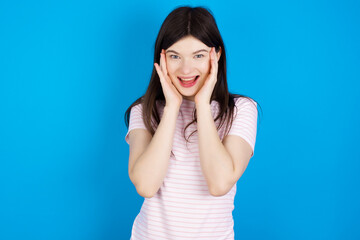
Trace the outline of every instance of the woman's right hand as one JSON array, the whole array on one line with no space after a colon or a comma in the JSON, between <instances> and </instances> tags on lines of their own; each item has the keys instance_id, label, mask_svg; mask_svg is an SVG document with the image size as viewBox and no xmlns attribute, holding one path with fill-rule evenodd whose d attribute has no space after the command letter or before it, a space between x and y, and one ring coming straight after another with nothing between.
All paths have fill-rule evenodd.
<instances>
[{"instance_id":1,"label":"woman's right hand","mask_svg":"<svg viewBox=\"0 0 360 240\"><path fill-rule=\"evenodd\" d=\"M159 76L162 88L165 98L166 102L166 106L170 106L172 105L176 107L180 107L183 97L175 87L172 82L168 74L167 69L165 57L165 50L161 50L163 51L160 54L160 67L158 63L154 63L157 73Z\"/></svg>"}]
</instances>

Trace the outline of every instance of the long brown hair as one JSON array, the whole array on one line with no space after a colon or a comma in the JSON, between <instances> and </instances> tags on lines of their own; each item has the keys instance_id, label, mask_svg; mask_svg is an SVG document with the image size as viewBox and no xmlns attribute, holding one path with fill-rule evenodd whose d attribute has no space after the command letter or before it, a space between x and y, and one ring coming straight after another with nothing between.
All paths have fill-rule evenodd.
<instances>
[{"instance_id":1,"label":"long brown hair","mask_svg":"<svg viewBox=\"0 0 360 240\"><path fill-rule=\"evenodd\" d=\"M226 128L225 133L227 134L230 129L233 119L234 106L235 106L234 98L241 97L250 98L243 95L229 93L228 89L226 73L226 56L224 44L215 20L210 11L202 7L195 7L195 8L184 6L175 9L167 16L162 25L159 32L155 43L154 62L159 63L160 59L160 53L162 49L166 49L184 37L191 35L199 40L209 47L215 47L216 52L221 51L221 55L218 64L218 79L210 100L216 100L219 104L219 111L214 121L220 119L217 129L221 128L222 125L226 123ZM162 89L159 77L154 67L153 69L149 85L145 94L134 102L125 112L125 122L127 127L129 126L130 112L132 107L138 104L142 104L143 108L143 115L144 123L149 132L153 135L160 121L160 117L156 103L165 104L165 98ZM193 115L193 121L188 124L184 130L184 136L187 141L194 132L187 137L185 135L186 128L197 121L196 116L196 109Z\"/></svg>"}]
</instances>

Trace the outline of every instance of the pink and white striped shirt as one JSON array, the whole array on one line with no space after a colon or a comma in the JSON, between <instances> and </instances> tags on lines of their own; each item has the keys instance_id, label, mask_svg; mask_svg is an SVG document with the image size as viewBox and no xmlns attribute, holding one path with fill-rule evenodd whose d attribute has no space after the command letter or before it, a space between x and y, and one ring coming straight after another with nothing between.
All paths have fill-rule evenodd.
<instances>
[{"instance_id":1,"label":"pink and white striped shirt","mask_svg":"<svg viewBox=\"0 0 360 240\"><path fill-rule=\"evenodd\" d=\"M151 198L145 198L142 207L133 224L131 239L135 240L139 239L143 240L147 239L160 240L168 239L205 240L234 239L233 220L232 212L234 208L234 199L236 192L236 183L228 193L223 196L217 197L210 195L206 181L202 173L200 164L197 132L191 136L188 143L184 138L183 132L186 125L192 120L195 103L189 100L183 99L177 119L172 151L167 174L158 192ZM228 135L238 135L248 142L253 151L253 157L257 128L257 103L244 97L235 98L234 120ZM138 128L146 129L142 116L142 107L140 103L131 109L129 128L125 138L128 143L128 135L131 130ZM217 101L211 101L212 116L216 117L219 107ZM186 129L186 137L196 129L196 122ZM218 131L221 141L224 136L225 128L224 124ZM159 110L161 118L163 108Z\"/></svg>"}]
</instances>

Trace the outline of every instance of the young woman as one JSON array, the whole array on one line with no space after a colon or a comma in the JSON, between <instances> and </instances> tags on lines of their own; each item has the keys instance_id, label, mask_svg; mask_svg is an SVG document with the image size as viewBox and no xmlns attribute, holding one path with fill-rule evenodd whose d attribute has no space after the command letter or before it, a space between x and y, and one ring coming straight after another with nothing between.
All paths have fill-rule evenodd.
<instances>
[{"instance_id":1,"label":"young woman","mask_svg":"<svg viewBox=\"0 0 360 240\"><path fill-rule=\"evenodd\" d=\"M155 44L154 67L148 88L145 95L136 100L127 110L125 116L128 132L125 139L129 144L129 176L138 193L145 198L143 205L133 224L131 239L234 239L233 220L234 198L236 191L236 183L247 167L249 160L253 155L257 128L257 105L255 101L242 95L235 95L228 92L226 73L226 58L224 44L214 18L207 9L201 8L180 7L172 11L165 20L160 30Z\"/></svg>"}]
</instances>

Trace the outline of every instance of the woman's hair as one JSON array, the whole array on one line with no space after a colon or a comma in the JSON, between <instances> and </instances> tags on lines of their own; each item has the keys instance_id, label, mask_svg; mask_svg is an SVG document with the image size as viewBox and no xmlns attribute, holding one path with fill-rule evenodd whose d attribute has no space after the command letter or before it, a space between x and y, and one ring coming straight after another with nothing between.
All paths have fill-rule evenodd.
<instances>
[{"instance_id":1,"label":"woman's hair","mask_svg":"<svg viewBox=\"0 0 360 240\"><path fill-rule=\"evenodd\" d=\"M218 64L217 82L212 93L211 100L216 100L219 104L219 112L214 121L220 119L217 129L221 128L224 123L226 127L225 133L227 134L230 129L233 119L234 106L235 106L234 98L241 97L250 98L243 95L233 94L229 93L228 89L226 73L226 54L224 44L215 20L210 11L202 7L189 7L185 6L177 8L170 13L164 21L159 32L155 43L154 62L159 63L160 59L160 53L162 49L167 49L181 39L187 36L193 36L209 47L215 47L216 52L222 51ZM159 112L157 108L157 104L165 104L165 98L162 89L159 77L154 66L149 85L144 95L136 100L125 112L125 121L127 128L129 125L129 121L131 108L138 104L142 104L144 124L153 136L160 121ZM184 130L184 136L187 141L194 132L187 137L185 135L186 128L197 121L196 116L196 109L193 114L193 121L188 124Z\"/></svg>"}]
</instances>

